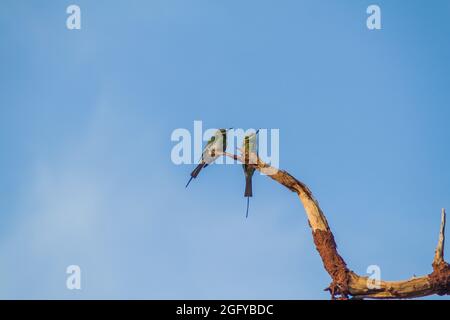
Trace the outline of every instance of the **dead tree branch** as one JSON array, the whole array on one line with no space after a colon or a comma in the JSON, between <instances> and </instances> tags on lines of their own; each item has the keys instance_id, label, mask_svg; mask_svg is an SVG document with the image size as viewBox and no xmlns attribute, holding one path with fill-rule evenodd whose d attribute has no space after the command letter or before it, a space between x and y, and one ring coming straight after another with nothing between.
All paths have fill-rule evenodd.
<instances>
[{"instance_id":1,"label":"dead tree branch","mask_svg":"<svg viewBox=\"0 0 450 320\"><path fill-rule=\"evenodd\" d=\"M325 216L309 188L287 172L272 167L260 160L254 153L250 158L250 162L256 169L287 188L293 192L297 193L305 209L309 224L312 230L313 240L321 258L325 269L333 280L326 290L330 291L332 299L338 298L342 299L353 298L389 299L410 298L416 298L435 294L442 295L450 295L450 266L444 260L445 219L446 215L445 210L442 209L441 225L438 243L432 265L434 271L427 275L401 281L380 281L376 287L368 286L368 277L358 275L348 268L343 258L339 255L335 241ZM234 154L224 153L224 155L242 163L242 158Z\"/></svg>"}]
</instances>

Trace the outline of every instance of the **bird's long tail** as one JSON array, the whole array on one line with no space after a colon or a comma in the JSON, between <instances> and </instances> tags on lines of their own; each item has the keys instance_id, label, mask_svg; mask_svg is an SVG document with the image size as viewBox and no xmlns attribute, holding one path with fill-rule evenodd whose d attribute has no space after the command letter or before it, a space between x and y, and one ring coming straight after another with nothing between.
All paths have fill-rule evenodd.
<instances>
[{"instance_id":1,"label":"bird's long tail","mask_svg":"<svg viewBox=\"0 0 450 320\"><path fill-rule=\"evenodd\" d=\"M249 175L247 177L246 175L246 180L245 191L244 196L247 197L252 197L252 177L253 176Z\"/></svg>"},{"instance_id":2,"label":"bird's long tail","mask_svg":"<svg viewBox=\"0 0 450 320\"><path fill-rule=\"evenodd\" d=\"M249 205L249 201L250 197L247 197L247 205L246 214L246 218L248 218Z\"/></svg>"},{"instance_id":3,"label":"bird's long tail","mask_svg":"<svg viewBox=\"0 0 450 320\"><path fill-rule=\"evenodd\" d=\"M192 170L191 177L186 185L186 189L187 188L191 181L196 178L202 169L208 165L202 161L193 171Z\"/></svg>"},{"instance_id":4,"label":"bird's long tail","mask_svg":"<svg viewBox=\"0 0 450 320\"><path fill-rule=\"evenodd\" d=\"M191 177L185 187L186 189L194 177L191 176Z\"/></svg>"}]
</instances>

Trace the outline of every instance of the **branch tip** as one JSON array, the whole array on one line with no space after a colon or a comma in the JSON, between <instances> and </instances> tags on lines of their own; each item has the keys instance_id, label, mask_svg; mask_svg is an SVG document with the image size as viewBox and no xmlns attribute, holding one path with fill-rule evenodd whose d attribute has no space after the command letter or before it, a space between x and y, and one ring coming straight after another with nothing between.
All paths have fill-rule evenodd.
<instances>
[{"instance_id":1,"label":"branch tip","mask_svg":"<svg viewBox=\"0 0 450 320\"><path fill-rule=\"evenodd\" d=\"M444 263L444 254L445 234L446 214L445 208L442 209L441 218L441 222L439 236L438 243L435 252L434 260L433 261L433 265L434 267Z\"/></svg>"}]
</instances>

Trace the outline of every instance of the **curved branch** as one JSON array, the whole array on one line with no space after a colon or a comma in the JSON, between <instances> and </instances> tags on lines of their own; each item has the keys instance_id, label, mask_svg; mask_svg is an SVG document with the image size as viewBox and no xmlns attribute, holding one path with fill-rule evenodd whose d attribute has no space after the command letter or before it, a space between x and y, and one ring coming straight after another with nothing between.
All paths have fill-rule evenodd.
<instances>
[{"instance_id":1,"label":"curved branch","mask_svg":"<svg viewBox=\"0 0 450 320\"><path fill-rule=\"evenodd\" d=\"M433 272L428 275L401 281L380 281L374 285L368 277L358 275L348 268L343 258L339 255L335 241L325 216L318 203L307 186L285 171L274 168L260 160L254 153L250 158L249 162L256 169L297 194L305 209L316 247L322 259L325 268L333 280L329 287L325 289L330 291L332 299L337 298L346 299L350 297L355 298L391 299L402 298L413 298L426 296L434 294L443 295L450 295L450 267L444 260L445 209L442 209L442 215L439 239L433 262ZM242 162L242 157L224 152L224 155Z\"/></svg>"}]
</instances>

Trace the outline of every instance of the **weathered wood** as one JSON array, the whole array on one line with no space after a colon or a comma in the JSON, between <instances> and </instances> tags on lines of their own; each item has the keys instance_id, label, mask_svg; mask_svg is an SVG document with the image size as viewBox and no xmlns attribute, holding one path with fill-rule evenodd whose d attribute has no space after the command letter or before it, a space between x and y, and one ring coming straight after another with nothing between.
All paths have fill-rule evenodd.
<instances>
[{"instance_id":1,"label":"weathered wood","mask_svg":"<svg viewBox=\"0 0 450 320\"><path fill-rule=\"evenodd\" d=\"M445 234L446 214L445 210L443 207L441 217L441 221L439 237L438 244L436 248L435 255L433 262L433 266L437 266L443 263L444 261L444 250Z\"/></svg>"},{"instance_id":2,"label":"weathered wood","mask_svg":"<svg viewBox=\"0 0 450 320\"><path fill-rule=\"evenodd\" d=\"M285 171L274 168L260 160L254 153L250 158L251 163L255 163L255 168L290 190L297 193L305 209L309 224L312 230L313 239L326 270L332 278L332 282L326 290L330 291L332 298L341 298L346 299L350 297L355 298L387 299L416 298L435 294L444 295L450 294L450 267L444 260L445 222L446 214L444 208L442 211L440 233L433 263L433 272L428 275L401 281L380 281L379 286L374 289L368 286L369 277L360 276L348 269L344 260L338 253L335 241L325 216L309 188L304 184ZM233 154L223 153L227 156L242 162L241 157Z\"/></svg>"}]
</instances>

